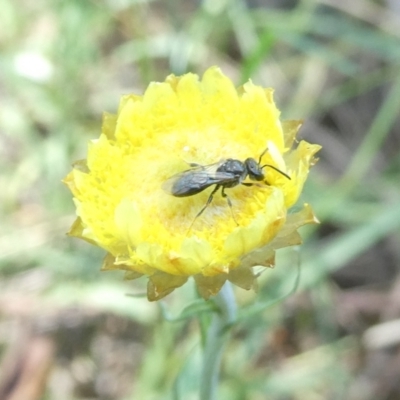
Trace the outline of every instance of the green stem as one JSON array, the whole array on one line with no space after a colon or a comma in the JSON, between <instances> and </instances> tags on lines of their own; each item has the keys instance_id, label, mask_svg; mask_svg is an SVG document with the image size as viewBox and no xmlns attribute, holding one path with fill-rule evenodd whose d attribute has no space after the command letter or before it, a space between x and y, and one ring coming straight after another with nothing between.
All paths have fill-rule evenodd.
<instances>
[{"instance_id":1,"label":"green stem","mask_svg":"<svg viewBox=\"0 0 400 400\"><path fill-rule=\"evenodd\" d=\"M224 346L227 341L231 325L235 322L236 316L236 304L231 284L227 281L218 294L213 299L219 310L213 314L211 322L207 332L204 353L203 365L200 386L200 400L217 400L217 391L220 367Z\"/></svg>"}]
</instances>

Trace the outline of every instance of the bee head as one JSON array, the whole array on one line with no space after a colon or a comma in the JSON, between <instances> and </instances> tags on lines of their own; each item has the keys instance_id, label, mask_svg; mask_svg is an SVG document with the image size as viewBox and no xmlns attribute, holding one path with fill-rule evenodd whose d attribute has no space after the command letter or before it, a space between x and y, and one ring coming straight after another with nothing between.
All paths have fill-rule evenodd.
<instances>
[{"instance_id":1,"label":"bee head","mask_svg":"<svg viewBox=\"0 0 400 400\"><path fill-rule=\"evenodd\" d=\"M262 169L255 159L251 158L247 158L245 161L245 165L250 179L253 180L257 181L261 181L265 178Z\"/></svg>"},{"instance_id":2,"label":"bee head","mask_svg":"<svg viewBox=\"0 0 400 400\"><path fill-rule=\"evenodd\" d=\"M268 167L273 169L290 180L291 179L289 175L274 166L269 164L265 164L261 166L261 162L263 155L267 152L268 148L266 148L260 156L258 160L258 162L256 162L256 160L252 158L247 158L244 163L246 167L250 180L261 181L265 179L265 175L263 171L264 167Z\"/></svg>"}]
</instances>

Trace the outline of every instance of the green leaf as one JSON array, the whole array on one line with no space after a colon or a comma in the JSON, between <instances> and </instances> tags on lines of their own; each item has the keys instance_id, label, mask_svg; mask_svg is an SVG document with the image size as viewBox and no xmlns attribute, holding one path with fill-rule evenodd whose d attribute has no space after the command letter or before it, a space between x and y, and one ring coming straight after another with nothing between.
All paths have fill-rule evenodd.
<instances>
[{"instance_id":1,"label":"green leaf","mask_svg":"<svg viewBox=\"0 0 400 400\"><path fill-rule=\"evenodd\" d=\"M203 298L198 300L196 300L183 309L178 316L172 316L169 311L168 311L164 302L159 302L162 314L165 319L170 322L175 322L182 321L206 312L211 312L217 310L217 308L214 303L215 302L210 301L206 302Z\"/></svg>"}]
</instances>

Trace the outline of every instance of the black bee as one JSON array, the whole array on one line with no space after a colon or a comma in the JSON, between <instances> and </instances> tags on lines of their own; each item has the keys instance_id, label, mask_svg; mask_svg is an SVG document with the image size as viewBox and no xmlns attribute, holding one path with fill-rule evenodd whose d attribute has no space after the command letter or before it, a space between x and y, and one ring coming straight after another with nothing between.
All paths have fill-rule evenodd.
<instances>
[{"instance_id":1,"label":"black bee","mask_svg":"<svg viewBox=\"0 0 400 400\"><path fill-rule=\"evenodd\" d=\"M288 175L272 165L268 164L261 165L262 156L267 152L267 148L259 157L258 162L253 158L248 158L243 162L239 160L230 158L221 160L216 163L208 165L202 165L194 163L188 163L192 168L174 175L168 179L163 183L162 188L168 193L176 197L188 197L200 193L212 185L216 185L212 192L211 192L205 205L196 215L191 225L192 226L196 219L202 214L212 201L215 193L220 189L222 197L226 198L229 206L232 212L232 204L229 198L225 192L225 189L234 187L240 184L247 186L257 185L257 183L248 182L244 182L247 177L252 181L268 183L265 179L264 168L268 167L273 169L289 179L291 179ZM233 219L236 221L232 213Z\"/></svg>"}]
</instances>

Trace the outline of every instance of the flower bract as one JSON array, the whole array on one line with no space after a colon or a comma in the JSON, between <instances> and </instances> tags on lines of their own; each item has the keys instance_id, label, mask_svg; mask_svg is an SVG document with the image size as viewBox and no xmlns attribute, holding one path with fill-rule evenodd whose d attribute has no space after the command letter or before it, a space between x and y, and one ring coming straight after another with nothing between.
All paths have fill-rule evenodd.
<instances>
[{"instance_id":1,"label":"flower bract","mask_svg":"<svg viewBox=\"0 0 400 400\"><path fill-rule=\"evenodd\" d=\"M69 233L105 249L107 253L103 265L104 270L117 269L124 270L128 279L148 276L148 300L158 300L186 282L190 276L195 280L199 293L205 298L215 295L227 280L245 289L255 288L254 266L273 266L276 249L301 243L297 230L301 225L317 222L308 204L297 207L296 213L288 211L298 200L310 168L315 162L314 155L321 146L294 140L302 121L281 121L279 112L273 100L273 90L255 85L250 81L238 88L216 67L210 67L201 78L191 73L180 76L169 75L164 82L150 84L143 96L129 95L122 97L117 114L104 114L101 136L89 143L87 159L78 161L64 180L73 194L77 217ZM255 182L247 177L243 183L252 183L251 186L240 184L224 188L227 199L220 190L215 193L211 202L197 218L198 213L205 206L215 185L211 185L193 195L178 197L163 189L166 182L177 174L204 166L217 165L213 168L205 168L204 180L215 179L216 168L227 159L242 161L251 158L257 161L265 150L260 166L267 164L273 166L262 168L266 180ZM185 181L186 186L194 183Z\"/></svg>"}]
</instances>

